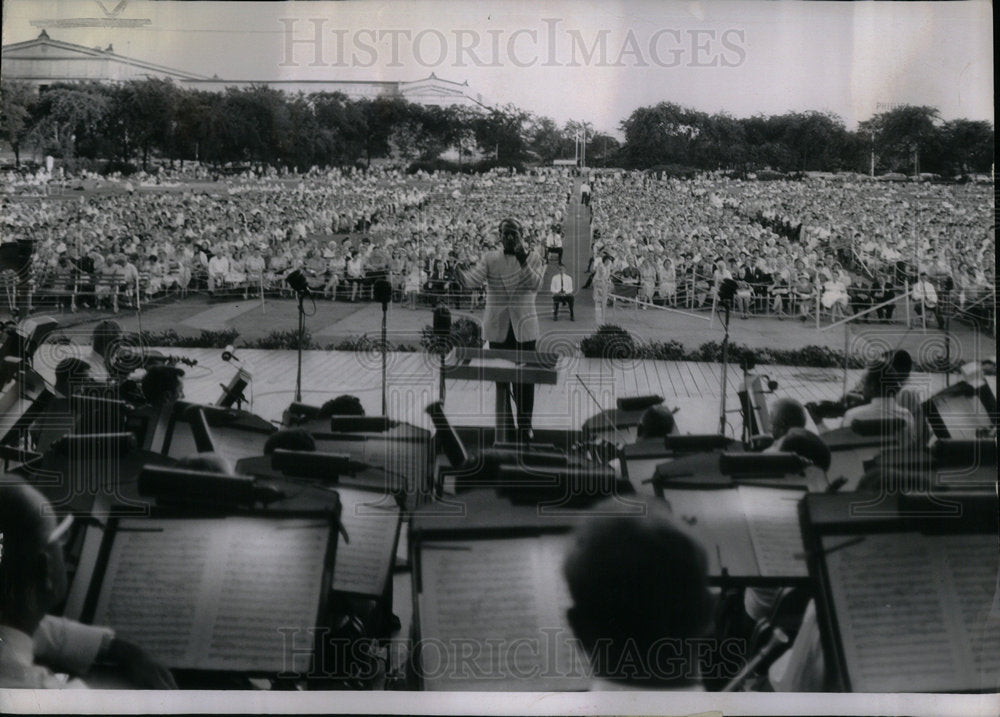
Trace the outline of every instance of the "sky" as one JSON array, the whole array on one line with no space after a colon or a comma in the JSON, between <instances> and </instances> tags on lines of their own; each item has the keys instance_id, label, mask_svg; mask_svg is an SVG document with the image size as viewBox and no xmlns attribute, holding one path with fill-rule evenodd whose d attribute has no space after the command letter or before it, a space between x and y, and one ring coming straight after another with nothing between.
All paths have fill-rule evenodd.
<instances>
[{"instance_id":1,"label":"sky","mask_svg":"<svg viewBox=\"0 0 1000 717\"><path fill-rule=\"evenodd\" d=\"M616 133L620 122L636 108L666 100L708 112L724 111L736 117L810 110L830 111L842 117L849 127L899 103L937 106L944 119L964 118L994 121L992 7L986 0L958 2L804 2L799 0L674 2L655 0L494 1L434 0L346 0L339 2L179 2L172 0L3 0L3 44L36 38L43 26L52 38L102 48L112 44L116 53L208 76L245 80L301 79L414 80L430 75L464 83L488 104L512 104L563 123L570 119L590 122L596 130Z\"/></svg>"}]
</instances>

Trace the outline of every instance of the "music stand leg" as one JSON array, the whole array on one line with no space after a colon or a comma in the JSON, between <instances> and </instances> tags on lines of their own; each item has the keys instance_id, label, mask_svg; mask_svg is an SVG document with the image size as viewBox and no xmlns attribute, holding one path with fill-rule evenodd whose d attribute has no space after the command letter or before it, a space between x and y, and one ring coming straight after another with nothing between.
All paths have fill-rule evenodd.
<instances>
[{"instance_id":1,"label":"music stand leg","mask_svg":"<svg viewBox=\"0 0 1000 717\"><path fill-rule=\"evenodd\" d=\"M499 442L506 443L513 442L514 434L513 414L509 390L509 384L505 383L495 383L496 391L495 405L496 423L496 435L495 442Z\"/></svg>"},{"instance_id":2,"label":"music stand leg","mask_svg":"<svg viewBox=\"0 0 1000 717\"><path fill-rule=\"evenodd\" d=\"M297 367L295 397L295 402L302 402L302 355L303 351L304 321L304 296L301 292L298 297L298 328L297 351Z\"/></svg>"}]
</instances>

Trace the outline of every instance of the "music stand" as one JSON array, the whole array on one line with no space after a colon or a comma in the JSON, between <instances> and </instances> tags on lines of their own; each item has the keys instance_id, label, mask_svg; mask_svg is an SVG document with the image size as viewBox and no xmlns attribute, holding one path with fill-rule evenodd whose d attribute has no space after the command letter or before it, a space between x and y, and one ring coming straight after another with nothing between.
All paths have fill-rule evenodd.
<instances>
[{"instance_id":1,"label":"music stand","mask_svg":"<svg viewBox=\"0 0 1000 717\"><path fill-rule=\"evenodd\" d=\"M496 384L495 408L496 424L496 443L512 443L515 437L511 428L514 424L510 396L506 386L511 383L556 385L559 373L555 369L559 354L505 349L478 349L457 347L445 358L443 369L444 375L453 379L492 382ZM503 365L511 363L516 365Z\"/></svg>"}]
</instances>

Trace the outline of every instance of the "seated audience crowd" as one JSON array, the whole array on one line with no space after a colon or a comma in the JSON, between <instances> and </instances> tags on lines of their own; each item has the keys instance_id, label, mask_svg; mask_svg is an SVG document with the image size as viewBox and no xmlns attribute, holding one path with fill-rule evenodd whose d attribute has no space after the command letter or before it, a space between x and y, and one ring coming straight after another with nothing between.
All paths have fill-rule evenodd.
<instances>
[{"instance_id":1,"label":"seated audience crowd","mask_svg":"<svg viewBox=\"0 0 1000 717\"><path fill-rule=\"evenodd\" d=\"M397 170L342 171L335 169L292 178L240 176L195 192L192 185L128 187L128 191L93 192L77 200L61 195L34 202L10 192L0 198L0 214L5 225L4 241L35 240L32 280L35 301L52 300L74 311L80 305L117 309L170 293L197 290L246 296L269 291L288 291L282 279L295 269L301 270L317 294L349 301L370 300L376 279L390 278L397 301L405 298L412 308L419 299L480 302L481 296L462 293L454 275L459 264L472 264L496 242L496 226L503 216L518 215L537 251L554 251L561 243L562 217L572 180L567 171L539 170L529 175L497 170L477 177L419 173L409 176Z\"/></svg>"},{"instance_id":2,"label":"seated audience crowd","mask_svg":"<svg viewBox=\"0 0 1000 717\"><path fill-rule=\"evenodd\" d=\"M924 305L943 324L945 309L988 322L991 317L995 254L988 188L971 185L939 185L912 183L900 186L848 180L744 181L708 176L693 180L658 179L648 173L620 172L596 174L593 205L594 259L611 256L611 294L637 298L642 302L689 308L709 305L721 282L729 277L739 282L734 304L743 319L754 312L805 318L818 312L835 320L902 296L908 285L918 318ZM872 321L893 320L895 305L891 303L863 317Z\"/></svg>"}]
</instances>

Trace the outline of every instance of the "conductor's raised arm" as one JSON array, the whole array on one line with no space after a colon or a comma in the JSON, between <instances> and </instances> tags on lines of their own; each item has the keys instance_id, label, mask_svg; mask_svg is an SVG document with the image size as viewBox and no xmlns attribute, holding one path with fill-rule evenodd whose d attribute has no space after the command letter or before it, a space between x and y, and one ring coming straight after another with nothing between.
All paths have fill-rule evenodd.
<instances>
[{"instance_id":1,"label":"conductor's raised arm","mask_svg":"<svg viewBox=\"0 0 1000 717\"><path fill-rule=\"evenodd\" d=\"M544 275L544 268L542 258L537 251L532 251L526 254L525 260L521 265L518 286L526 291L537 292L541 287Z\"/></svg>"},{"instance_id":2,"label":"conductor's raised arm","mask_svg":"<svg viewBox=\"0 0 1000 717\"><path fill-rule=\"evenodd\" d=\"M487 257L483 256L476 265L466 268L460 266L456 268L455 275L458 281L466 288L471 288L481 286L486 282L488 274Z\"/></svg>"}]
</instances>

